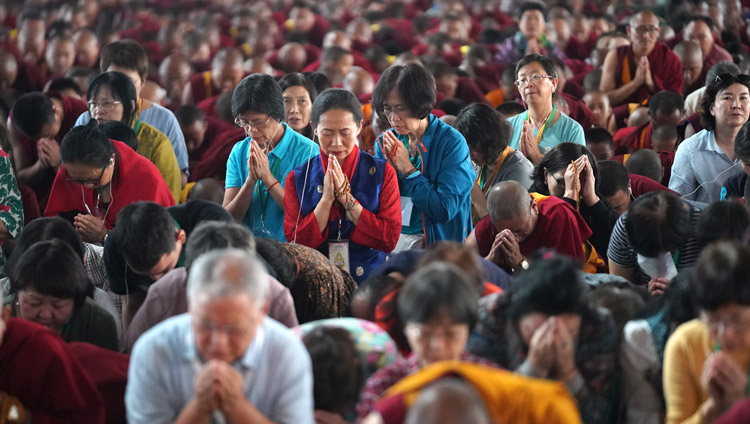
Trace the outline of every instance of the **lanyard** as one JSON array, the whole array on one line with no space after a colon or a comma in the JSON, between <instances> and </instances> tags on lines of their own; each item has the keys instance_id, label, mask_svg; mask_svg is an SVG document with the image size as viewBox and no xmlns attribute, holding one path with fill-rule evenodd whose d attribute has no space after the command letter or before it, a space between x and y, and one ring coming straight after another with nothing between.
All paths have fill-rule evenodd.
<instances>
[{"instance_id":1,"label":"lanyard","mask_svg":"<svg viewBox=\"0 0 750 424\"><path fill-rule=\"evenodd\" d=\"M542 138L544 132L549 125L555 114L556 107L553 103L552 107L552 111L547 119L545 123L537 135L537 144L539 145ZM530 122L530 114L531 113L527 112L527 118L526 120Z\"/></svg>"},{"instance_id":2,"label":"lanyard","mask_svg":"<svg viewBox=\"0 0 750 424\"><path fill-rule=\"evenodd\" d=\"M479 185L485 195L486 195L489 189L490 185L487 185L488 180L491 183L494 179L505 160L512 150L508 145L504 150L501 155L496 162L494 169L489 178L490 179L486 179L482 178L486 175L486 169L483 169L483 173L481 171Z\"/></svg>"},{"instance_id":3,"label":"lanyard","mask_svg":"<svg viewBox=\"0 0 750 424\"><path fill-rule=\"evenodd\" d=\"M261 188L263 184L261 180L257 180L255 184L255 189L257 192L260 203L260 214L261 228L265 230L265 225L264 218L267 205L268 199L271 195L267 189L265 190ZM281 160L277 159L274 164L271 172L275 178L280 166Z\"/></svg>"}]
</instances>

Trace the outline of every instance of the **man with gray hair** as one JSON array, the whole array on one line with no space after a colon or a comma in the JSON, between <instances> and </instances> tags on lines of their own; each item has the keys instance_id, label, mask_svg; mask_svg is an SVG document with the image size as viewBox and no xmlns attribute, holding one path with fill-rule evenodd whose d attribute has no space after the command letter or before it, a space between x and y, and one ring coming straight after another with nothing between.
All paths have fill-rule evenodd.
<instances>
[{"instance_id":1,"label":"man with gray hair","mask_svg":"<svg viewBox=\"0 0 750 424\"><path fill-rule=\"evenodd\" d=\"M188 303L189 313L171 318L145 333L135 344L131 359L128 385L125 398L128 422L135 423L313 423L312 369L309 357L302 343L280 324L266 317L268 306L268 275L260 262L246 251L235 249L221 249L202 254L191 266L188 281Z\"/></svg>"}]
</instances>

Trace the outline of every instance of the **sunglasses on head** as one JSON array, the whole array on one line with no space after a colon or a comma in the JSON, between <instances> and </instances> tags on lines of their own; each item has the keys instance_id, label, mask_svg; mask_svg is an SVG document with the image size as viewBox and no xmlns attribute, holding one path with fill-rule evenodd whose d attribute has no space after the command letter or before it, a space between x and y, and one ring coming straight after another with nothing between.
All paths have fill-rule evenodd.
<instances>
[{"instance_id":1,"label":"sunglasses on head","mask_svg":"<svg viewBox=\"0 0 750 424\"><path fill-rule=\"evenodd\" d=\"M740 74L724 73L716 76L714 82L734 82L747 85L750 84L750 75L744 74Z\"/></svg>"}]
</instances>

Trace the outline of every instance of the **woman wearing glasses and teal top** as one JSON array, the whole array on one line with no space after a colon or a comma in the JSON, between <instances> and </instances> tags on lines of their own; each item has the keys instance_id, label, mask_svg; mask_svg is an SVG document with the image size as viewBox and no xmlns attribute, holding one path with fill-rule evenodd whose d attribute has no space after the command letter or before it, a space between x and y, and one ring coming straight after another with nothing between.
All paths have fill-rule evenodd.
<instances>
[{"instance_id":1,"label":"woman wearing glasses and teal top","mask_svg":"<svg viewBox=\"0 0 750 424\"><path fill-rule=\"evenodd\" d=\"M155 165L123 143L108 139L96 121L92 119L88 124L73 128L64 138L61 145L61 165L54 182L44 215L49 217L62 216L72 221L83 241L91 243L100 243L114 226L118 212L124 207L137 201L153 201L167 207L175 204L173 196Z\"/></svg>"},{"instance_id":2,"label":"woman wearing glasses and teal top","mask_svg":"<svg viewBox=\"0 0 750 424\"><path fill-rule=\"evenodd\" d=\"M255 236L269 238L285 242L284 227L284 187L287 175L296 167L319 155L319 148L314 142L295 131L285 123L285 110L282 89L271 76L260 74L254 74L243 79L232 94L232 110L236 124L244 129L247 137L234 146L228 160L223 205L238 222L242 222L252 230Z\"/></svg>"},{"instance_id":3,"label":"woman wearing glasses and teal top","mask_svg":"<svg viewBox=\"0 0 750 424\"><path fill-rule=\"evenodd\" d=\"M396 169L401 199L402 220L401 235L394 252L404 250L423 247L441 240L450 240L463 242L472 230L470 193L476 178L472 165L466 140L459 132L430 113L436 101L436 90L433 76L420 65L410 64L403 66L392 66L383 73L373 92L373 105L379 116L386 118L392 127L377 138L375 145L376 157L385 159Z\"/></svg>"},{"instance_id":4,"label":"woman wearing glasses and teal top","mask_svg":"<svg viewBox=\"0 0 750 424\"><path fill-rule=\"evenodd\" d=\"M561 142L570 142L585 145L585 139L583 130L580 124L557 109L552 101L552 95L556 91L558 82L555 65L549 58L536 54L531 54L523 57L516 66L516 85L523 101L528 107L528 111L507 119L513 128L510 147L519 151L536 166L540 162L543 155Z\"/></svg>"},{"instance_id":5,"label":"woman wearing glasses and teal top","mask_svg":"<svg viewBox=\"0 0 750 424\"><path fill-rule=\"evenodd\" d=\"M179 165L171 143L167 136L152 126L141 121L138 117L140 106L135 87L131 79L123 73L113 71L103 73L96 77L90 84L87 91L87 104L90 116L100 124L109 121L117 121L125 124L132 128L138 141L136 152L151 161L158 169L174 197L175 202L179 202L181 191L181 178Z\"/></svg>"}]
</instances>

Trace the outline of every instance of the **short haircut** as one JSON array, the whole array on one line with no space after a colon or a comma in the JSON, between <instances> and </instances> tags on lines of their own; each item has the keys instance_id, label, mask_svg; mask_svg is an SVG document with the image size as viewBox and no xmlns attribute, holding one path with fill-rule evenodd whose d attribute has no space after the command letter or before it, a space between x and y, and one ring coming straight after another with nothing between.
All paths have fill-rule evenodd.
<instances>
[{"instance_id":1,"label":"short haircut","mask_svg":"<svg viewBox=\"0 0 750 424\"><path fill-rule=\"evenodd\" d=\"M480 296L484 293L484 283L487 278L485 270L475 249L465 244L452 241L441 241L430 245L425 249L416 265L416 270L436 262L451 263L455 265L465 272L467 276L474 283L474 287Z\"/></svg>"},{"instance_id":2,"label":"short haircut","mask_svg":"<svg viewBox=\"0 0 750 424\"><path fill-rule=\"evenodd\" d=\"M235 249L218 249L206 253L197 258L192 265L188 278L188 284L187 288L189 305L194 304L200 294L208 295L211 300L218 300L244 293L250 296L258 308L262 307L267 298L269 283L269 277L261 263L252 255L243 250ZM224 271L231 266L241 271L229 273Z\"/></svg>"},{"instance_id":3,"label":"short haircut","mask_svg":"<svg viewBox=\"0 0 750 424\"><path fill-rule=\"evenodd\" d=\"M663 172L663 167L659 155L654 150L648 149L641 149L632 153L625 164L625 167L630 174L635 174L647 177L659 183Z\"/></svg>"},{"instance_id":4,"label":"short haircut","mask_svg":"<svg viewBox=\"0 0 750 424\"><path fill-rule=\"evenodd\" d=\"M41 133L44 126L55 122L54 105L52 101L47 95L40 92L32 92L23 95L16 100L13 106L11 113L13 125L23 134L28 137L33 139L38 138Z\"/></svg>"},{"instance_id":5,"label":"short haircut","mask_svg":"<svg viewBox=\"0 0 750 424\"><path fill-rule=\"evenodd\" d=\"M706 130L711 131L715 131L716 120L710 111L719 93L734 84L740 84L746 86L750 91L750 76L743 74L718 74L713 81L706 81L706 87L701 105L701 122Z\"/></svg>"},{"instance_id":6,"label":"short haircut","mask_svg":"<svg viewBox=\"0 0 750 424\"><path fill-rule=\"evenodd\" d=\"M437 262L420 269L410 276L405 282L399 293L397 303L399 317L404 324L412 323L423 324L429 323L443 315L447 315L454 324L466 324L471 331L477 320L477 307L479 296L474 286L463 271L454 265Z\"/></svg>"},{"instance_id":7,"label":"short haircut","mask_svg":"<svg viewBox=\"0 0 750 424\"><path fill-rule=\"evenodd\" d=\"M333 85L326 75L320 72L305 72L302 74L309 79L313 84L318 95L319 94L328 89L333 88Z\"/></svg>"},{"instance_id":8,"label":"short haircut","mask_svg":"<svg viewBox=\"0 0 750 424\"><path fill-rule=\"evenodd\" d=\"M431 113L436 101L436 88L433 76L422 66L414 64L390 66L381 76L373 92L373 105L379 116L386 116L383 109L384 100L392 90L396 90L403 103L415 118L424 119Z\"/></svg>"},{"instance_id":9,"label":"short haircut","mask_svg":"<svg viewBox=\"0 0 750 424\"><path fill-rule=\"evenodd\" d=\"M120 101L123 108L122 122L129 126L137 112L138 99L134 83L128 76L120 72L111 71L101 73L92 80L87 89L87 99L91 100L95 98L100 88L103 86L109 87L115 101Z\"/></svg>"},{"instance_id":10,"label":"short haircut","mask_svg":"<svg viewBox=\"0 0 750 424\"><path fill-rule=\"evenodd\" d=\"M437 108L443 111L448 115L455 116L459 114L461 110L467 106L466 102L459 98L453 97L451 98L447 98L441 101L437 106Z\"/></svg>"},{"instance_id":11,"label":"short haircut","mask_svg":"<svg viewBox=\"0 0 750 424\"><path fill-rule=\"evenodd\" d=\"M110 140L104 132L99 126L96 120L91 119L88 124L72 128L64 137L60 147L61 162L88 165L97 168L102 168L108 165L112 156L116 153L114 146Z\"/></svg>"},{"instance_id":12,"label":"short haircut","mask_svg":"<svg viewBox=\"0 0 750 424\"><path fill-rule=\"evenodd\" d=\"M196 122L200 121L205 123L206 117L205 112L194 104L184 104L175 109L174 113L177 120L180 126L186 127L192 125Z\"/></svg>"},{"instance_id":13,"label":"short haircut","mask_svg":"<svg viewBox=\"0 0 750 424\"><path fill-rule=\"evenodd\" d=\"M32 8L27 8L22 10L19 14L17 18L17 27L20 29L23 23L29 20L44 20L44 15L40 9Z\"/></svg>"},{"instance_id":14,"label":"short haircut","mask_svg":"<svg viewBox=\"0 0 750 424\"><path fill-rule=\"evenodd\" d=\"M677 140L679 134L677 130L677 126L672 124L662 124L660 127L654 128L651 136L652 140L657 142L662 141Z\"/></svg>"},{"instance_id":15,"label":"short haircut","mask_svg":"<svg viewBox=\"0 0 750 424\"><path fill-rule=\"evenodd\" d=\"M483 400L479 395L470 382L458 377L445 376L428 385L421 390L416 400L408 410L403 424L432 424L444 422L457 422L479 424L487 424L492 423Z\"/></svg>"},{"instance_id":16,"label":"short haircut","mask_svg":"<svg viewBox=\"0 0 750 424\"><path fill-rule=\"evenodd\" d=\"M70 222L60 217L40 217L28 223L16 240L16 245L6 265L5 271L9 275L21 255L30 247L36 243L42 241L56 239L60 239L70 245L76 253L82 264L84 260L84 246L77 231Z\"/></svg>"},{"instance_id":17,"label":"short haircut","mask_svg":"<svg viewBox=\"0 0 750 424\"><path fill-rule=\"evenodd\" d=\"M92 288L91 283L87 275L85 266L71 246L63 240L57 239L36 242L20 255L9 276L11 293L16 294L31 287L41 294L63 299L73 299L76 308L81 307Z\"/></svg>"},{"instance_id":18,"label":"short haircut","mask_svg":"<svg viewBox=\"0 0 750 424\"><path fill-rule=\"evenodd\" d=\"M516 181L510 180L506 180L498 183L493 186L488 193L487 198L487 203L490 219L493 221L502 221L527 216L523 214L530 213L531 204L531 200L525 186Z\"/></svg>"},{"instance_id":19,"label":"short haircut","mask_svg":"<svg viewBox=\"0 0 750 424\"><path fill-rule=\"evenodd\" d=\"M317 126L322 115L327 112L333 110L341 110L350 112L355 123L359 127L363 117L361 106L357 98L351 92L341 89L334 88L325 91L318 96L312 107L311 114L311 121L313 126Z\"/></svg>"},{"instance_id":20,"label":"short haircut","mask_svg":"<svg viewBox=\"0 0 750 424\"><path fill-rule=\"evenodd\" d=\"M514 76L517 80L519 71L524 67L532 63L539 63L542 67L547 75L553 77L557 78L557 72L555 64L549 57L537 54L529 54L521 58L517 64L515 70Z\"/></svg>"},{"instance_id":21,"label":"short haircut","mask_svg":"<svg viewBox=\"0 0 750 424\"><path fill-rule=\"evenodd\" d=\"M430 71L435 79L457 75L455 68L445 61L445 60L441 58L439 59L426 61L425 68Z\"/></svg>"},{"instance_id":22,"label":"short haircut","mask_svg":"<svg viewBox=\"0 0 750 424\"><path fill-rule=\"evenodd\" d=\"M515 116L522 113L526 111L525 107L522 104L515 101L505 101L496 107L496 111L500 113L505 117Z\"/></svg>"},{"instance_id":23,"label":"short haircut","mask_svg":"<svg viewBox=\"0 0 750 424\"><path fill-rule=\"evenodd\" d=\"M304 87L308 93L310 98L311 102L315 102L317 97L318 93L312 81L308 77L301 73L290 73L281 78L278 83L282 91L282 93L291 87L298 86Z\"/></svg>"},{"instance_id":24,"label":"short haircut","mask_svg":"<svg viewBox=\"0 0 750 424\"><path fill-rule=\"evenodd\" d=\"M720 241L733 240L741 242L747 234L750 227L750 212L745 205L736 201L725 201L723 202L716 202L709 205L703 210L696 223L696 236L699 246L704 247L716 241Z\"/></svg>"},{"instance_id":25,"label":"short haircut","mask_svg":"<svg viewBox=\"0 0 750 424\"><path fill-rule=\"evenodd\" d=\"M285 111L282 91L278 84L273 77L263 74L253 74L244 78L237 86L234 90L232 96L232 113L234 117L250 111L266 114L276 121L281 122L285 120Z\"/></svg>"},{"instance_id":26,"label":"short haircut","mask_svg":"<svg viewBox=\"0 0 750 424\"><path fill-rule=\"evenodd\" d=\"M701 254L691 276L690 284L695 294L696 301L700 309L708 311L715 311L723 306L734 303L745 306L750 306L750 251L739 242L733 241L731 242L720 242L706 248Z\"/></svg>"},{"instance_id":27,"label":"short haircut","mask_svg":"<svg viewBox=\"0 0 750 424\"><path fill-rule=\"evenodd\" d=\"M673 251L682 246L694 233L691 215L690 206L673 193L665 191L653 191L645 194L636 199L631 205L625 217L625 229L632 248L636 253L646 257L653 258L664 252Z\"/></svg>"},{"instance_id":28,"label":"short haircut","mask_svg":"<svg viewBox=\"0 0 750 424\"><path fill-rule=\"evenodd\" d=\"M605 129L596 127L594 128L585 129L584 133L586 144L607 144L610 148L614 149L613 137L611 133Z\"/></svg>"},{"instance_id":29,"label":"short haircut","mask_svg":"<svg viewBox=\"0 0 750 424\"><path fill-rule=\"evenodd\" d=\"M110 43L103 48L100 54L100 70L105 73L109 67L113 66L136 71L139 75L142 81L145 82L149 69L149 63L147 54L145 50L140 44L133 40L128 39L124 39Z\"/></svg>"},{"instance_id":30,"label":"short haircut","mask_svg":"<svg viewBox=\"0 0 750 424\"><path fill-rule=\"evenodd\" d=\"M685 26L690 23L695 21L697 22L699 21L705 23L712 32L714 29L714 23L712 19L710 17L702 15L691 15L685 23Z\"/></svg>"},{"instance_id":31,"label":"short haircut","mask_svg":"<svg viewBox=\"0 0 750 424\"><path fill-rule=\"evenodd\" d=\"M734 150L736 157L743 161L750 161L750 123L746 122L741 128L738 132L735 138L734 143Z\"/></svg>"},{"instance_id":32,"label":"short haircut","mask_svg":"<svg viewBox=\"0 0 750 424\"><path fill-rule=\"evenodd\" d=\"M523 17L524 13L531 10L536 10L540 12L544 16L545 9L544 5L538 2L534 1L526 1L520 5L518 15L519 19Z\"/></svg>"},{"instance_id":33,"label":"short haircut","mask_svg":"<svg viewBox=\"0 0 750 424\"><path fill-rule=\"evenodd\" d=\"M598 162L600 178L600 182L598 186L600 195L604 197L609 197L613 196L619 191L628 192L630 180L626 169L624 165L614 160L606 160Z\"/></svg>"},{"instance_id":34,"label":"short haircut","mask_svg":"<svg viewBox=\"0 0 750 424\"><path fill-rule=\"evenodd\" d=\"M666 114L671 114L678 110L680 113L684 112L684 98L679 94L670 90L663 90L654 94L649 100L648 106L649 112L652 116L659 112Z\"/></svg>"},{"instance_id":35,"label":"short haircut","mask_svg":"<svg viewBox=\"0 0 750 424\"><path fill-rule=\"evenodd\" d=\"M50 82L49 86L46 88L50 92L60 92L64 90L72 90L79 95L82 95L81 87L78 84L73 78L69 77L60 77Z\"/></svg>"},{"instance_id":36,"label":"short haircut","mask_svg":"<svg viewBox=\"0 0 750 424\"><path fill-rule=\"evenodd\" d=\"M314 386L313 390L314 404L316 409L331 411L356 402L363 383L361 369L358 365L358 357L354 339L349 331L343 328L319 326L303 336L302 341L309 353L312 364Z\"/></svg>"},{"instance_id":37,"label":"short haircut","mask_svg":"<svg viewBox=\"0 0 750 424\"><path fill-rule=\"evenodd\" d=\"M586 155L592 168L596 184L597 190L600 179L598 171L598 165L596 159L590 151L585 146L575 143L567 142L563 142L553 148L545 154L537 167L536 167L532 176L533 180L533 188L540 193L547 195L549 192L545 175L545 169L547 174L552 174L562 169L566 169L569 164L583 155Z\"/></svg>"},{"instance_id":38,"label":"short haircut","mask_svg":"<svg viewBox=\"0 0 750 424\"><path fill-rule=\"evenodd\" d=\"M102 129L109 139L122 142L135 151L137 150L139 142L135 133L131 127L119 121L107 121L100 124L100 128Z\"/></svg>"},{"instance_id":39,"label":"short haircut","mask_svg":"<svg viewBox=\"0 0 750 424\"><path fill-rule=\"evenodd\" d=\"M322 66L338 62L340 60L344 57L348 55L352 55L352 53L348 50L339 46L331 46L323 49L320 58L320 62L321 66Z\"/></svg>"},{"instance_id":40,"label":"short haircut","mask_svg":"<svg viewBox=\"0 0 750 424\"><path fill-rule=\"evenodd\" d=\"M514 323L530 313L539 313L550 316L565 314L583 314L587 307L586 294L588 290L579 266L567 257L547 252L547 256L551 257L533 262L531 267L518 276L511 292L511 301L507 312Z\"/></svg>"},{"instance_id":41,"label":"short haircut","mask_svg":"<svg viewBox=\"0 0 750 424\"><path fill-rule=\"evenodd\" d=\"M457 116L453 126L464 136L470 149L481 153L484 157L488 164L494 164L508 146L512 132L512 128L506 119L488 105L480 103L474 103L464 108Z\"/></svg>"},{"instance_id":42,"label":"short haircut","mask_svg":"<svg viewBox=\"0 0 750 424\"><path fill-rule=\"evenodd\" d=\"M185 246L185 259L184 263L185 267L189 272L191 266L199 256L211 250L231 248L242 250L250 254L255 254L255 239L253 235L245 225L230 222L206 221L198 225L192 232Z\"/></svg>"},{"instance_id":43,"label":"short haircut","mask_svg":"<svg viewBox=\"0 0 750 424\"><path fill-rule=\"evenodd\" d=\"M162 256L173 251L176 247L175 231L177 227L174 220L168 210L163 206L151 201L139 201L126 206L118 212L115 228L110 236L114 235L121 252L128 265L137 272L144 272L155 266Z\"/></svg>"},{"instance_id":44,"label":"short haircut","mask_svg":"<svg viewBox=\"0 0 750 424\"><path fill-rule=\"evenodd\" d=\"M271 239L258 237L255 241L257 254L268 264L269 268L273 270L278 281L291 290L295 286L298 272L298 266L295 259L284 246L284 243Z\"/></svg>"}]
</instances>

